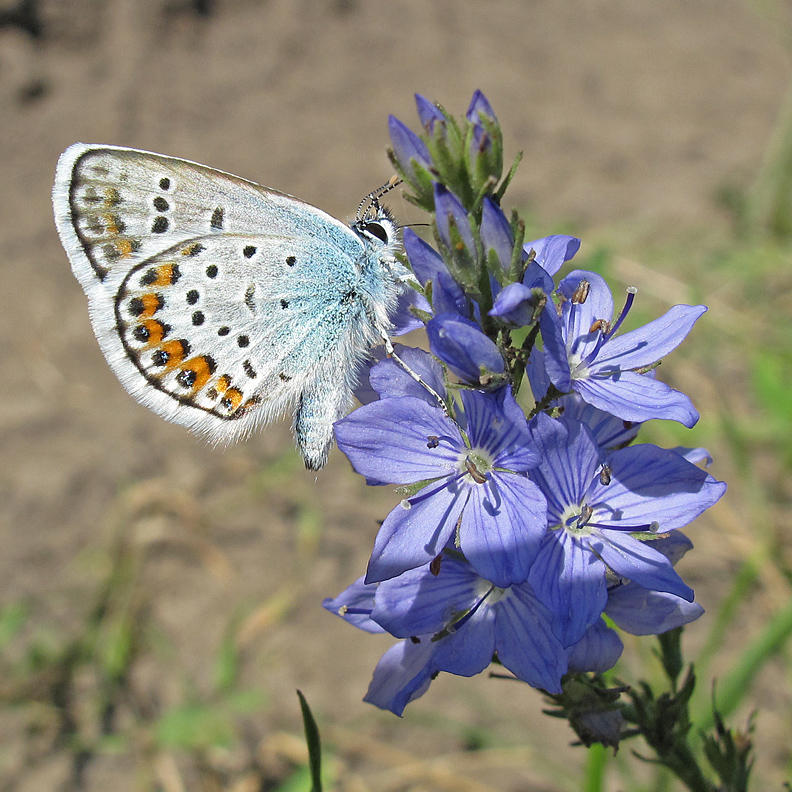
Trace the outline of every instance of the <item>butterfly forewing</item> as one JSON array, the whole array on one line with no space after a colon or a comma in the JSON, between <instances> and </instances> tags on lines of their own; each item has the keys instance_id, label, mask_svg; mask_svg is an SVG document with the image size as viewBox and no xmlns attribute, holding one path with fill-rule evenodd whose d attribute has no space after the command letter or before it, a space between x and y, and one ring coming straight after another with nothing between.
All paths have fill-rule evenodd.
<instances>
[{"instance_id":1,"label":"butterfly forewing","mask_svg":"<svg viewBox=\"0 0 792 792\"><path fill-rule=\"evenodd\" d=\"M92 276L103 282L125 273L135 264L192 237L223 233L260 233L299 237L307 235L322 238L351 255L359 255L361 244L344 224L302 201L230 175L193 163L156 154L127 149L76 144L68 149L59 160L54 192L56 222L78 278L85 287Z\"/></svg>"}]
</instances>

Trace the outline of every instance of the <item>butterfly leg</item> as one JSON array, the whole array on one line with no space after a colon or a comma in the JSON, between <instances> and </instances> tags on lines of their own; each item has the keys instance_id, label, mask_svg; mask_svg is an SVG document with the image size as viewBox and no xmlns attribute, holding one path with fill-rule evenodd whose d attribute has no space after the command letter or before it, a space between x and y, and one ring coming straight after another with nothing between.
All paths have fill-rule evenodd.
<instances>
[{"instance_id":1,"label":"butterfly leg","mask_svg":"<svg viewBox=\"0 0 792 792\"><path fill-rule=\"evenodd\" d=\"M307 469L316 471L324 467L333 441L333 424L348 411L352 401L351 388L342 372L328 366L303 392L294 415L293 428L294 437Z\"/></svg>"},{"instance_id":2,"label":"butterfly leg","mask_svg":"<svg viewBox=\"0 0 792 792\"><path fill-rule=\"evenodd\" d=\"M436 401L445 414L448 415L448 409L446 404L442 397L427 383L422 378L419 374L415 372L396 354L393 344L387 334L382 334L387 356L393 359L407 374L424 388Z\"/></svg>"}]
</instances>

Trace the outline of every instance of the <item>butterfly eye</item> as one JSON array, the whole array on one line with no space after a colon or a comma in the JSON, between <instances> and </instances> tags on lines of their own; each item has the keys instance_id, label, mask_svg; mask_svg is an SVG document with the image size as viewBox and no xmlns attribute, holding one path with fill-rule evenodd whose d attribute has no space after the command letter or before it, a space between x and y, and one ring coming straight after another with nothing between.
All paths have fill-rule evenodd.
<instances>
[{"instance_id":1,"label":"butterfly eye","mask_svg":"<svg viewBox=\"0 0 792 792\"><path fill-rule=\"evenodd\" d=\"M389 240L386 229L379 223L375 222L368 222L363 225L362 230L381 240L383 243L387 244Z\"/></svg>"}]
</instances>

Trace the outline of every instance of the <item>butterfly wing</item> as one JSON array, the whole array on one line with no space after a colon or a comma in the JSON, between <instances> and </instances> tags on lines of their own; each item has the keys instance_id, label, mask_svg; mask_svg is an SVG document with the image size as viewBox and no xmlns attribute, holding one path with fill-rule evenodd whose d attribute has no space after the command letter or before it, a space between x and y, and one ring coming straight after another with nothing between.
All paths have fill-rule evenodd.
<instances>
[{"instance_id":1,"label":"butterfly wing","mask_svg":"<svg viewBox=\"0 0 792 792\"><path fill-rule=\"evenodd\" d=\"M229 442L296 406L306 414L294 420L305 425L300 441L307 465L319 468L324 462L334 420L346 409L356 360L378 337L360 301L348 297L354 293L363 243L347 226L299 200L199 165L141 151L77 144L66 151L59 162L53 197L57 227L75 273L87 294L94 330L109 364L130 393L155 412L217 442Z\"/></svg>"}]
</instances>

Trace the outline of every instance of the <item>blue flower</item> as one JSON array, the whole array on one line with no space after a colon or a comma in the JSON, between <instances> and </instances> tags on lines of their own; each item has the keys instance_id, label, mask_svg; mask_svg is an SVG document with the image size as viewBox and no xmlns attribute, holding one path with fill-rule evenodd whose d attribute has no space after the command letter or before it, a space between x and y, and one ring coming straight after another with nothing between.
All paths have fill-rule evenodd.
<instances>
[{"instance_id":1,"label":"blue flower","mask_svg":"<svg viewBox=\"0 0 792 792\"><path fill-rule=\"evenodd\" d=\"M481 118L482 116L489 121L496 123L497 119L489 102L481 90L477 89L474 93L467 111L466 116L467 120L475 125L481 125Z\"/></svg>"},{"instance_id":2,"label":"blue flower","mask_svg":"<svg viewBox=\"0 0 792 792\"><path fill-rule=\"evenodd\" d=\"M607 578L613 573L651 591L668 593L691 602L694 592L680 579L668 557L651 546L653 537L686 525L721 498L726 486L674 452L646 444L631 446L604 456L585 424L562 420L554 420L541 413L530 423L531 433L543 458L532 474L548 501L548 530L528 578L540 599L556 614L558 634L565 647L577 643L601 615L608 599Z\"/></svg>"},{"instance_id":3,"label":"blue flower","mask_svg":"<svg viewBox=\"0 0 792 792\"><path fill-rule=\"evenodd\" d=\"M433 677L442 671L463 676L472 676L484 670L496 655L505 668L530 685L555 693L561 692L560 680L567 667L567 654L551 628L551 614L537 598L527 583L501 587L482 577L452 551L443 555L434 566L413 570L378 584L366 584L360 579L337 598L324 601L324 606L360 628L373 632L384 630L398 638L407 639L387 651L377 666L365 700L401 715L406 704L424 693Z\"/></svg>"},{"instance_id":4,"label":"blue flower","mask_svg":"<svg viewBox=\"0 0 792 792\"><path fill-rule=\"evenodd\" d=\"M404 174L410 177L411 182L416 181L416 164L428 172L431 168L431 156L424 142L402 122L391 114L388 121L389 131L394 155Z\"/></svg>"},{"instance_id":5,"label":"blue flower","mask_svg":"<svg viewBox=\"0 0 792 792\"><path fill-rule=\"evenodd\" d=\"M416 93L415 98L418 115L422 125L430 134L434 133L435 127L438 123L444 126L446 122L446 117L440 109L433 103L421 95Z\"/></svg>"},{"instance_id":6,"label":"blue flower","mask_svg":"<svg viewBox=\"0 0 792 792\"><path fill-rule=\"evenodd\" d=\"M489 196L485 196L482 206L482 217L480 233L485 258L489 255L490 249L494 252L505 274L509 270L513 254L514 240L512 230L509 222L502 210Z\"/></svg>"},{"instance_id":7,"label":"blue flower","mask_svg":"<svg viewBox=\"0 0 792 792\"><path fill-rule=\"evenodd\" d=\"M680 627L697 619L703 614L704 610L700 605L673 594L644 588L633 582L618 580L608 585L608 599L604 612L621 630L634 635L655 635ZM569 668L574 671L602 673L613 667L621 654L623 645L617 633L599 619L586 632L584 636L570 651ZM652 543L652 547L664 555L673 566L692 546L690 540L677 530L657 538Z\"/></svg>"},{"instance_id":8,"label":"blue flower","mask_svg":"<svg viewBox=\"0 0 792 792\"><path fill-rule=\"evenodd\" d=\"M628 445L636 439L642 423L626 421L586 403L577 393L572 392L551 401L553 405L562 408L564 419L578 421L587 425L600 449L604 451L611 451ZM526 371L535 400L539 401L545 397L552 385L544 366L544 355L542 351L534 349L526 366ZM696 460L688 458L688 461L695 462ZM652 371L646 376L653 376Z\"/></svg>"},{"instance_id":9,"label":"blue flower","mask_svg":"<svg viewBox=\"0 0 792 792\"><path fill-rule=\"evenodd\" d=\"M388 515L378 533L366 578L367 582L382 581L431 562L451 540L479 574L499 586L525 581L547 525L546 504L540 491L525 473L540 462L528 433L526 419L507 387L493 393L462 391L464 414L456 421L425 400L411 396L386 398L365 405L335 424L336 441L355 469L371 484L423 485L414 495L405 499Z\"/></svg>"},{"instance_id":10,"label":"blue flower","mask_svg":"<svg viewBox=\"0 0 792 792\"><path fill-rule=\"evenodd\" d=\"M451 275L439 254L410 229L405 229L403 236L404 247L411 267L416 277L425 289L431 282L432 310L437 314L454 312L467 318L474 317L474 305Z\"/></svg>"},{"instance_id":11,"label":"blue flower","mask_svg":"<svg viewBox=\"0 0 792 792\"><path fill-rule=\"evenodd\" d=\"M660 318L621 336L616 335L634 300L635 290L628 290L627 304L613 323L613 299L605 281L594 272L575 271L561 281L557 291L563 299L560 316L548 306L540 316L546 370L554 385L562 392L575 391L589 404L626 420L636 422L657 418L675 420L690 428L698 421L698 414L687 396L644 374L639 370L653 365L682 342L698 318L706 312L706 306L677 305Z\"/></svg>"},{"instance_id":12,"label":"blue flower","mask_svg":"<svg viewBox=\"0 0 792 792\"><path fill-rule=\"evenodd\" d=\"M702 606L669 592L650 590L630 581L620 581L609 586L608 601L604 612L621 629L633 635L654 635L666 632L694 621L705 612ZM691 541L678 530L652 541L652 548L662 553L673 566L692 546Z\"/></svg>"},{"instance_id":13,"label":"blue flower","mask_svg":"<svg viewBox=\"0 0 792 792\"><path fill-rule=\"evenodd\" d=\"M355 393L356 398L363 404L387 398L410 396L422 399L432 406L437 406L437 400L427 388L418 381L393 359L386 357L385 348L381 346L372 350L371 357L361 368ZM442 366L424 350L396 344L394 350L402 362L430 388L443 399L447 398Z\"/></svg>"},{"instance_id":14,"label":"blue flower","mask_svg":"<svg viewBox=\"0 0 792 792\"><path fill-rule=\"evenodd\" d=\"M549 297L554 289L554 284L551 276L557 272L564 263L572 258L580 247L580 239L564 235L553 235L527 243L523 247L523 261L531 257L521 282L507 285L497 296L489 315L497 317L508 324L516 326L525 326L531 324L539 313L549 302ZM482 225L482 240L484 230Z\"/></svg>"},{"instance_id":15,"label":"blue flower","mask_svg":"<svg viewBox=\"0 0 792 792\"><path fill-rule=\"evenodd\" d=\"M453 251L457 251L457 239L460 241L471 261L476 261L476 246L471 227L468 213L459 199L441 183L434 183L435 216L438 234L446 248ZM459 233L454 235L454 230Z\"/></svg>"},{"instance_id":16,"label":"blue flower","mask_svg":"<svg viewBox=\"0 0 792 792\"><path fill-rule=\"evenodd\" d=\"M480 388L502 385L506 374L506 365L496 344L484 334L475 322L453 313L447 313L436 316L430 320L426 327L432 353L445 364L466 383Z\"/></svg>"}]
</instances>

